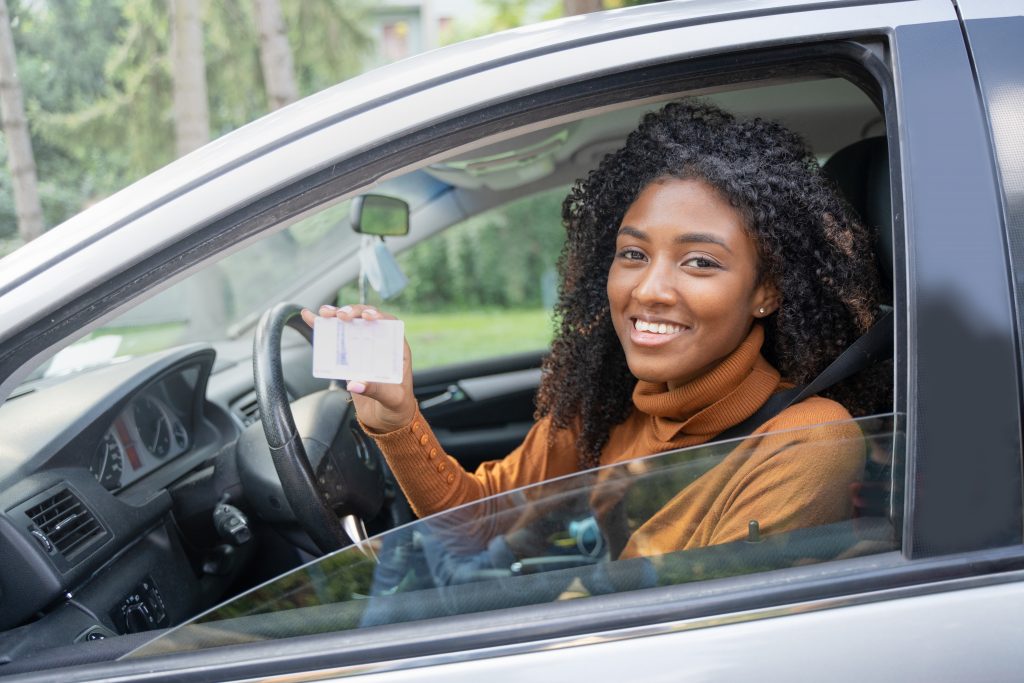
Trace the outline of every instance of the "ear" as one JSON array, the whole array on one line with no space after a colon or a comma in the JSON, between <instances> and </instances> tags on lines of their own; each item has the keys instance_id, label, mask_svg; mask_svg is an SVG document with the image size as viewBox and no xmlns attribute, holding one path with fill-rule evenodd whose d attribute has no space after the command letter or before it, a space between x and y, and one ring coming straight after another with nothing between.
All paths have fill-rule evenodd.
<instances>
[{"instance_id":1,"label":"ear","mask_svg":"<svg viewBox=\"0 0 1024 683\"><path fill-rule=\"evenodd\" d=\"M762 319L777 311L781 303L781 296L778 290L772 282L764 282L755 289L752 299L752 308L751 312L755 319Z\"/></svg>"}]
</instances>

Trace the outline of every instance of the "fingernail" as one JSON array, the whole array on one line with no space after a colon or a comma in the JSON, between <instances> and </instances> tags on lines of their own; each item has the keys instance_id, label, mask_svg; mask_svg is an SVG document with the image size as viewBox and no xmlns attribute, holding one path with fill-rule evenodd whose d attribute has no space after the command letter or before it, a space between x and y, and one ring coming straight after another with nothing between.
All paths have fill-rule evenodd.
<instances>
[{"instance_id":1,"label":"fingernail","mask_svg":"<svg viewBox=\"0 0 1024 683\"><path fill-rule=\"evenodd\" d=\"M367 309L364 313L364 318L371 318L373 319L380 318L381 315L380 312L374 309Z\"/></svg>"},{"instance_id":2,"label":"fingernail","mask_svg":"<svg viewBox=\"0 0 1024 683\"><path fill-rule=\"evenodd\" d=\"M333 306L327 305L322 305L319 310L321 315L332 314L335 309Z\"/></svg>"},{"instance_id":3,"label":"fingernail","mask_svg":"<svg viewBox=\"0 0 1024 683\"><path fill-rule=\"evenodd\" d=\"M347 305L342 307L339 310L344 313L348 314L352 313L353 308Z\"/></svg>"},{"instance_id":4,"label":"fingernail","mask_svg":"<svg viewBox=\"0 0 1024 683\"><path fill-rule=\"evenodd\" d=\"M351 393L358 394L363 394L366 390L366 386L364 383L356 381L349 381L346 386L347 390Z\"/></svg>"}]
</instances>

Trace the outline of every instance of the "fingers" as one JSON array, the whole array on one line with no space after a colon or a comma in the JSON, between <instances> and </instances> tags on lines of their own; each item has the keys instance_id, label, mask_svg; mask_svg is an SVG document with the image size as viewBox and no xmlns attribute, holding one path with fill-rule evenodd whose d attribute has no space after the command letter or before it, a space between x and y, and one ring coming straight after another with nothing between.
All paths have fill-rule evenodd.
<instances>
[{"instance_id":1,"label":"fingers","mask_svg":"<svg viewBox=\"0 0 1024 683\"><path fill-rule=\"evenodd\" d=\"M360 318L367 320L396 320L395 316L380 311L371 305L355 304L337 307L325 304L321 306L315 315L310 309L302 309L301 314L304 321L312 328L316 317L335 317L344 321L348 321Z\"/></svg>"},{"instance_id":2,"label":"fingers","mask_svg":"<svg viewBox=\"0 0 1024 683\"><path fill-rule=\"evenodd\" d=\"M401 385L372 382L361 380L347 380L346 390L353 394L376 400L388 409L394 409L400 406L404 397L404 391Z\"/></svg>"},{"instance_id":3,"label":"fingers","mask_svg":"<svg viewBox=\"0 0 1024 683\"><path fill-rule=\"evenodd\" d=\"M386 432L403 427L413 419L417 404L412 390L411 353L407 341L403 341L404 370L402 383L389 384L359 380L349 380L345 387L352 396L357 413L365 426L377 432ZM386 320L397 320L394 316L380 311L372 306L361 304L352 304L340 307L324 305L318 309L318 316L349 321L359 319L367 321ZM311 310L303 309L301 313L304 321L312 327L317 316Z\"/></svg>"},{"instance_id":4,"label":"fingers","mask_svg":"<svg viewBox=\"0 0 1024 683\"><path fill-rule=\"evenodd\" d=\"M311 310L303 308L300 313L303 320L311 329L314 325L314 321L316 316Z\"/></svg>"},{"instance_id":5,"label":"fingers","mask_svg":"<svg viewBox=\"0 0 1024 683\"><path fill-rule=\"evenodd\" d=\"M381 312L374 307L369 305L359 304L351 304L339 308L328 305L321 306L319 310L319 315L323 317L336 317L341 320L348 321L360 318L367 320L395 319L394 316Z\"/></svg>"},{"instance_id":6,"label":"fingers","mask_svg":"<svg viewBox=\"0 0 1024 683\"><path fill-rule=\"evenodd\" d=\"M365 425L378 432L388 432L404 427L415 417L416 405L413 395L402 385L374 383L357 380L347 381L346 389L351 393L358 415Z\"/></svg>"}]
</instances>

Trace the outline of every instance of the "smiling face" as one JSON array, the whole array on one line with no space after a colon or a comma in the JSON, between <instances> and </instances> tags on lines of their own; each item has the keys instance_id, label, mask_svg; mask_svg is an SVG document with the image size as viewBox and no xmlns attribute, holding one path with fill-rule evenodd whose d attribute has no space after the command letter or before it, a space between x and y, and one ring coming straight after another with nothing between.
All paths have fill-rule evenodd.
<instances>
[{"instance_id":1,"label":"smiling face","mask_svg":"<svg viewBox=\"0 0 1024 683\"><path fill-rule=\"evenodd\" d=\"M746 230L741 214L708 185L700 180L667 179L656 180L643 189L624 215L616 240L615 256L609 271L607 290L613 324L626 356L629 369L637 378L675 388L707 372L739 346L748 333L753 320L771 314L778 306L778 294L772 285L758 282L758 257L754 241Z\"/></svg>"}]
</instances>

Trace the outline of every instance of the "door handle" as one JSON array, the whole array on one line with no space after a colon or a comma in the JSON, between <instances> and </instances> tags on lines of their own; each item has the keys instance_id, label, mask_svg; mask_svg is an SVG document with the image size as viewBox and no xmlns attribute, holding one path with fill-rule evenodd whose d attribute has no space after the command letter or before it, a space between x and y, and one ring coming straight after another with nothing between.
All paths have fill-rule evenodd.
<instances>
[{"instance_id":1,"label":"door handle","mask_svg":"<svg viewBox=\"0 0 1024 683\"><path fill-rule=\"evenodd\" d=\"M424 410L446 404L465 400L467 397L464 391L456 384L453 384L448 386L444 392L435 396L420 401L419 406L421 410Z\"/></svg>"}]
</instances>

